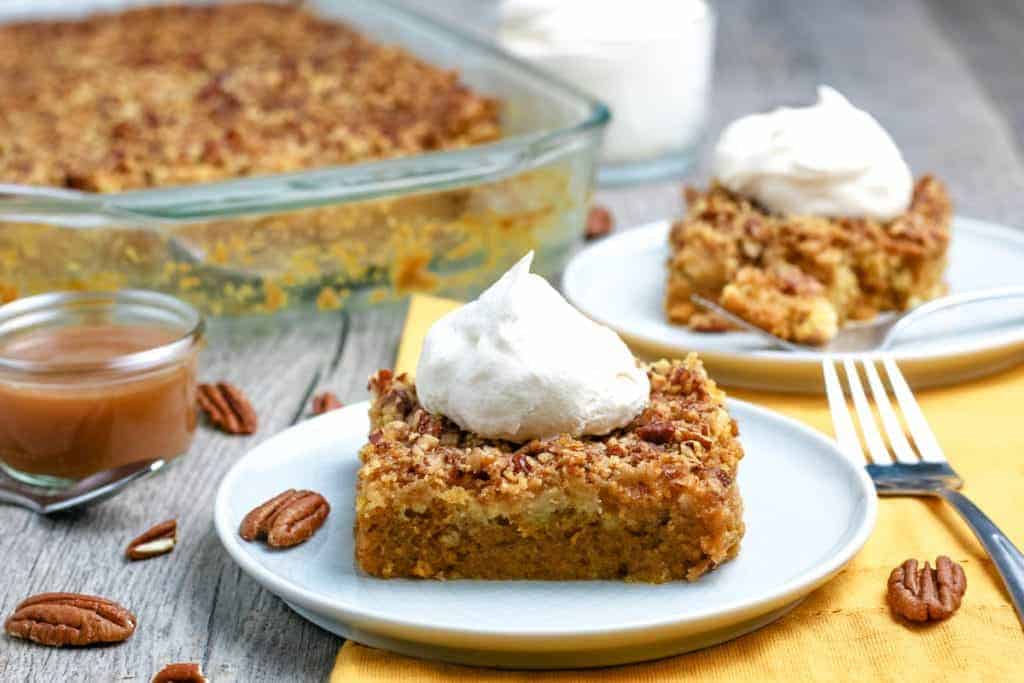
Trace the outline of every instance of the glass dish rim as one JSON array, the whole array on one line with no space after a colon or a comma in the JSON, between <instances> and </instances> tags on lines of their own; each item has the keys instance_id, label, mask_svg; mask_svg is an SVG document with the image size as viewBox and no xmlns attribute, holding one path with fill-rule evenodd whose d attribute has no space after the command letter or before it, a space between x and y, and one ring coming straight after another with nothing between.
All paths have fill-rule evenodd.
<instances>
[{"instance_id":1,"label":"glass dish rim","mask_svg":"<svg viewBox=\"0 0 1024 683\"><path fill-rule=\"evenodd\" d=\"M149 224L159 224L271 214L363 200L449 189L498 180L543 164L579 138L602 130L611 121L611 112L605 103L473 34L391 0L374 0L372 4L386 20L409 24L462 45L475 54L491 59L581 106L583 118L566 125L504 137L492 143L353 164L325 166L302 170L154 188L141 188L108 193L84 192L78 193L96 202L98 214ZM66 188L49 186L45 189L67 192ZM370 5L364 0L357 0L353 5ZM7 214L5 220L17 219L16 215ZM29 210L18 215L34 215Z\"/></svg>"},{"instance_id":2,"label":"glass dish rim","mask_svg":"<svg viewBox=\"0 0 1024 683\"><path fill-rule=\"evenodd\" d=\"M29 380L34 377L43 378L59 375L88 377L102 375L105 380L112 374L118 376L152 370L170 365L184 358L188 352L199 345L205 332L206 323L203 314L186 301L165 293L142 289L121 289L110 291L54 291L21 298L0 306L0 325L23 316L81 304L103 307L113 310L120 305L140 305L172 312L183 317L185 330L173 340L146 350L123 354L107 361L67 363L19 360L0 356L0 373L5 373Z\"/></svg>"}]
</instances>

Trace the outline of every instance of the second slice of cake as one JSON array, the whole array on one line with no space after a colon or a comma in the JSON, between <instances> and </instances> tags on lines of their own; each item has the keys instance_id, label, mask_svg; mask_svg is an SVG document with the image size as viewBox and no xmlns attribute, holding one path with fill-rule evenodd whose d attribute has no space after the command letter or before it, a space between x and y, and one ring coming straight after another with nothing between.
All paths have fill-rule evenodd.
<instances>
[{"instance_id":1,"label":"second slice of cake","mask_svg":"<svg viewBox=\"0 0 1024 683\"><path fill-rule=\"evenodd\" d=\"M831 341L846 322L871 320L884 311L904 311L943 294L952 217L951 201L942 182L927 174L915 181L895 142L875 119L829 87L821 87L817 104L742 117L725 128L714 152L713 182L707 190L687 189L687 215L671 226L665 308L669 322L684 323L699 331L725 331L729 322L693 303L694 293L716 302L732 313L774 335L801 344L822 345Z\"/></svg>"}]
</instances>

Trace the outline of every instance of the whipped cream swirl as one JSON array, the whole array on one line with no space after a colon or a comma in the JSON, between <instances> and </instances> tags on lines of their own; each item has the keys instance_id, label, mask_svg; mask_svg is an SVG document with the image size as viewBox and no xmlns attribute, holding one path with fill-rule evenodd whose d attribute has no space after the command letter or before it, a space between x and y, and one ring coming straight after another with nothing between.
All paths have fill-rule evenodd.
<instances>
[{"instance_id":1,"label":"whipped cream swirl","mask_svg":"<svg viewBox=\"0 0 1024 683\"><path fill-rule=\"evenodd\" d=\"M913 183L911 172L891 137L870 114L853 106L838 92L826 85L818 88L818 103L807 108L780 108L772 112L747 116L736 120L724 130L714 154L713 175L731 191L754 199L772 211L789 214L862 217L889 220L905 212L911 202Z\"/></svg>"},{"instance_id":2,"label":"whipped cream swirl","mask_svg":"<svg viewBox=\"0 0 1024 683\"><path fill-rule=\"evenodd\" d=\"M519 442L566 433L576 436L604 434L627 424L644 409L649 399L649 382L645 371L639 367L628 348L613 331L586 318L563 299L545 279L529 272L533 254L529 253L476 300L438 320L428 331L417 368L416 379L419 400L428 411L445 415L462 428L484 437L506 439Z\"/></svg>"}]
</instances>

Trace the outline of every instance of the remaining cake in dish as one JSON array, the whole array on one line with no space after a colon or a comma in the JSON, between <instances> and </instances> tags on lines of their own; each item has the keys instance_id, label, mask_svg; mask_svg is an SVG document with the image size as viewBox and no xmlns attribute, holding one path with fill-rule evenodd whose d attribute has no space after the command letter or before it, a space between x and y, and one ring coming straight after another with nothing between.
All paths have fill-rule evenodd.
<instances>
[{"instance_id":1,"label":"remaining cake in dish","mask_svg":"<svg viewBox=\"0 0 1024 683\"><path fill-rule=\"evenodd\" d=\"M369 382L373 395L370 442L362 449L357 502L356 553L360 568L379 577L522 579L621 579L650 582L695 579L737 554L744 529L741 500L735 478L742 452L735 423L724 409L723 394L708 377L699 360L693 354L683 362L660 361L648 367L651 389L649 406L627 426L602 437L558 436L519 444L481 438L421 408L413 381L381 370Z\"/></svg>"},{"instance_id":2,"label":"remaining cake in dish","mask_svg":"<svg viewBox=\"0 0 1024 683\"><path fill-rule=\"evenodd\" d=\"M501 135L498 102L469 90L455 72L430 65L403 49L374 42L347 25L321 17L295 3L254 2L204 6L179 5L139 8L115 14L98 14L79 21L38 21L0 26L0 74L7 83L19 83L0 92L0 180L108 192L200 182L305 169L468 146L495 140Z\"/></svg>"},{"instance_id":3,"label":"remaining cake in dish","mask_svg":"<svg viewBox=\"0 0 1024 683\"><path fill-rule=\"evenodd\" d=\"M439 321L429 331L417 371L419 382L383 369L371 378L371 434L361 454L356 510L356 557L363 571L382 577L521 579L620 579L653 582L696 578L737 554L744 529L736 472L743 452L721 393L696 356L640 367L617 335L576 313L543 279L529 273L526 258L479 298Z\"/></svg>"},{"instance_id":4,"label":"remaining cake in dish","mask_svg":"<svg viewBox=\"0 0 1024 683\"><path fill-rule=\"evenodd\" d=\"M735 314L783 338L810 344L826 344L846 321L870 319L883 310L904 310L945 292L943 278L950 235L951 204L943 184L927 174L914 182L889 136L866 113L856 109L835 92L823 88L819 105L805 109L786 109L742 119L726 130L716 152L716 179L706 191L687 189L687 215L671 227L669 270L665 305L668 318L697 330L720 331L729 326L689 300L694 292L714 300Z\"/></svg>"}]
</instances>

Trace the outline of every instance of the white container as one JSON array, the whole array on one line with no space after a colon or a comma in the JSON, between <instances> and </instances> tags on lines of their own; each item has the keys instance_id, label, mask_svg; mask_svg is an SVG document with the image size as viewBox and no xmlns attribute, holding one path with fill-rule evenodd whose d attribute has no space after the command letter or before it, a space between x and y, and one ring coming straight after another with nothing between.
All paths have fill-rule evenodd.
<instances>
[{"instance_id":1,"label":"white container","mask_svg":"<svg viewBox=\"0 0 1024 683\"><path fill-rule=\"evenodd\" d=\"M681 174L691 164L705 126L710 91L714 38L714 13L705 0L632 0L628 2L577 0L505 0L498 36L504 48L606 102L614 116L605 136L600 177L602 184L619 184Z\"/></svg>"}]
</instances>

